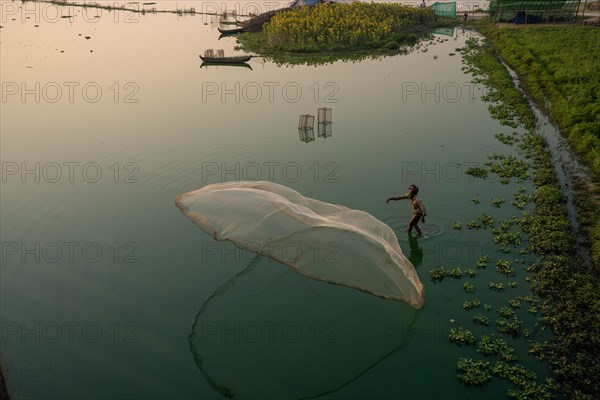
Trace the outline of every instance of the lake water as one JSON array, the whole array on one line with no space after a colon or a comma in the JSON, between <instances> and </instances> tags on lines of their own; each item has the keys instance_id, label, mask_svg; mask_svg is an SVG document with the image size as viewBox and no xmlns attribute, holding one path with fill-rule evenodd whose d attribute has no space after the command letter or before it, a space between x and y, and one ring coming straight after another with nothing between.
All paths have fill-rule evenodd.
<instances>
[{"instance_id":1,"label":"lake water","mask_svg":"<svg viewBox=\"0 0 600 400\"><path fill-rule=\"evenodd\" d=\"M496 309L513 296L528 294L524 272L517 271L517 288L498 294L486 288L489 281L507 281L494 268L497 258L514 259L517 254L499 255L488 231L454 230L453 223L473 219L487 211L498 219L520 214L510 203L517 185L478 180L464 174L468 165L482 165L489 153L514 151L494 138L494 134L513 132L490 118L481 96L484 90L463 72L459 49L473 33L459 29L434 35L434 41L406 55L317 66L280 66L256 57L249 62L250 68L202 67L198 56L207 48L223 48L227 54L234 54L235 38L218 39L217 24L211 17L93 10L50 5L2 1L1 46L2 94L1 127L2 189L0 194L2 250L1 284L2 359L13 398L178 398L330 398L504 398L508 384L496 380L482 388L468 388L457 381L455 367L458 356L477 357L477 352L447 343L451 319L482 334L494 329L475 327L461 303L474 297L462 291L463 280L433 284L428 271L439 267L474 267L479 256L490 255L490 267L470 280L478 286L477 297ZM285 266L210 238L175 207L175 196L211 183L234 180L269 180L292 188L309 197L366 211L392 227L426 288L425 305L419 312L400 302L387 301L361 292L300 277ZM410 239L405 231L411 212L408 202L384 203L387 197L407 192L409 184L417 184L428 211L424 237ZM320 137L316 122L313 136L297 131L300 114L316 114L320 107L332 108L332 123ZM336 242L315 243L315 256L336 259ZM526 354L527 340L509 340L519 354ZM547 372L533 359L520 362L544 376ZM492 197L507 199L500 210L489 205ZM161 2L156 7L170 8L174 2ZM470 200L478 194L482 202L476 205Z\"/></svg>"}]
</instances>

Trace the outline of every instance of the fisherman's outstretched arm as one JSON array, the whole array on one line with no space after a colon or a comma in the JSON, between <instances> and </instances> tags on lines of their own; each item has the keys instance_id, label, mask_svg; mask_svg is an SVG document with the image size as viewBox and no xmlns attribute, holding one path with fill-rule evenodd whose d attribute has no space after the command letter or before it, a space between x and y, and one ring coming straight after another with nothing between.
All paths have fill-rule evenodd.
<instances>
[{"instance_id":1,"label":"fisherman's outstretched arm","mask_svg":"<svg viewBox=\"0 0 600 400\"><path fill-rule=\"evenodd\" d=\"M390 203L388 202L392 200L395 201L396 201L404 199L409 199L409 194L411 193L407 193L403 195L400 195L388 198L386 201L386 203Z\"/></svg>"}]
</instances>

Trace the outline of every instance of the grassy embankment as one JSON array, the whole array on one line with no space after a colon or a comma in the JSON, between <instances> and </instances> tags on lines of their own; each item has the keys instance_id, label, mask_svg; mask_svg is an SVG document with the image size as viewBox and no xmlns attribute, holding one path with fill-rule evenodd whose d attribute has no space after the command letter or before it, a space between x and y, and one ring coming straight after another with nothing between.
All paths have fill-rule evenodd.
<instances>
[{"instance_id":1,"label":"grassy embankment","mask_svg":"<svg viewBox=\"0 0 600 400\"><path fill-rule=\"evenodd\" d=\"M531 291L542 299L534 308L533 313L541 312L540 323L552 330L551 339L532 343L528 352L545 361L553 372L556 382L536 383L532 374L517 365L509 365L515 359L503 346L491 352L502 352L502 360L490 368L485 360L460 359L457 365L460 380L468 384L483 384L491 379L490 372L515 384L520 389L508 391L511 398L546 398L556 393L560 397L576 399L594 399L600 397L600 363L600 279L576 255L574 240L571 233L563 194L559 186L546 144L543 138L535 132L535 120L526 98L519 93L507 71L497 57L495 45L500 40L496 37L481 46L471 41L463 53L472 73L478 76L478 80L492 89L487 97L492 115L508 126L521 125L530 131L518 139L519 152L532 162L533 170L532 177L536 190L528 197L520 193L520 198L534 201L534 213L523 212L522 217L514 220L527 237L529 250L535 254L536 260L524 269L531 274L527 279L531 282ZM474 171L483 178L489 173L498 172L526 179L524 164L504 162L500 165L491 163L489 169ZM499 311L511 316L509 322L497 320L497 331L504 335L507 326L511 328L513 336L525 333L514 312L507 308ZM449 340L454 341L466 337L482 355L489 356L491 343L456 330ZM549 78L559 76L559 69L544 62L545 71L535 70L538 75L544 74ZM497 269L508 276L517 272L512 267L498 263ZM585 65L572 65L572 76L584 76ZM494 237L511 239L511 234L499 228ZM513 58L523 53L513 48ZM575 111L564 110L562 115L571 115ZM567 91L557 84L557 91L563 93ZM499 136L502 141L513 142L505 137ZM513 300L512 306L521 307Z\"/></svg>"},{"instance_id":2,"label":"grassy embankment","mask_svg":"<svg viewBox=\"0 0 600 400\"><path fill-rule=\"evenodd\" d=\"M582 232L586 240L585 244L590 246L593 265L600 271L600 192L600 30L595 27L572 26L519 29L497 29L487 26L482 30L498 53L520 77L526 91L559 128L561 132L567 139L570 146L592 173L592 180L575 180L578 219L582 227Z\"/></svg>"},{"instance_id":3,"label":"grassy embankment","mask_svg":"<svg viewBox=\"0 0 600 400\"><path fill-rule=\"evenodd\" d=\"M402 45L412 45L418 40L419 36L432 27L438 24L432 10L404 6L400 4L386 4L380 3L370 4L357 2L350 4L319 4L313 7L298 7L279 13L268 23L264 25L262 32L241 34L238 39L243 49L248 52L254 52L273 57L276 61L283 53L292 54L299 54L303 57L318 55L330 60L337 58L356 58L374 51L386 52L396 54Z\"/></svg>"}]
</instances>

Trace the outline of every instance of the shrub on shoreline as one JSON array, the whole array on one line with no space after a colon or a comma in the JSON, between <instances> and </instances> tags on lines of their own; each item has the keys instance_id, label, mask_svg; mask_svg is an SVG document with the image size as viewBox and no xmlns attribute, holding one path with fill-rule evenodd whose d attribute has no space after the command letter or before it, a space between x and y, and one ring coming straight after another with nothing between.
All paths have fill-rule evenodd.
<instances>
[{"instance_id":1,"label":"shrub on shoreline","mask_svg":"<svg viewBox=\"0 0 600 400\"><path fill-rule=\"evenodd\" d=\"M263 27L264 45L270 49L294 52L307 52L330 51L371 48L379 48L398 49L401 42L405 39L410 28L426 24L435 20L435 14L430 10L395 4L376 3L372 4L357 2L350 4L337 3L331 4L318 4L313 7L297 7L278 14L268 23Z\"/></svg>"}]
</instances>

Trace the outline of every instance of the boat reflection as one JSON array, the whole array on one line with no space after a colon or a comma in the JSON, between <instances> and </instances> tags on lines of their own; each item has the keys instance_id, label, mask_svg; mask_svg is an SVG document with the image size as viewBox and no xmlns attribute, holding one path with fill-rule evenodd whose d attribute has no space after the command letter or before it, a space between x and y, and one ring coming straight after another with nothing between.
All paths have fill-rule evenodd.
<instances>
[{"instance_id":1,"label":"boat reflection","mask_svg":"<svg viewBox=\"0 0 600 400\"><path fill-rule=\"evenodd\" d=\"M252 70L252 67L247 63L224 63L206 62L206 61L201 63L200 67L229 67L239 67L246 68Z\"/></svg>"}]
</instances>

